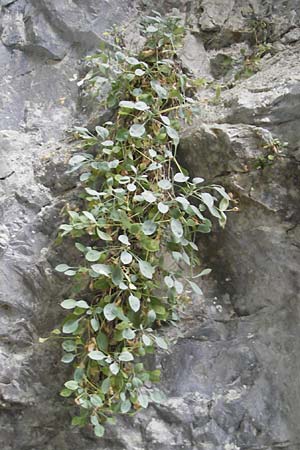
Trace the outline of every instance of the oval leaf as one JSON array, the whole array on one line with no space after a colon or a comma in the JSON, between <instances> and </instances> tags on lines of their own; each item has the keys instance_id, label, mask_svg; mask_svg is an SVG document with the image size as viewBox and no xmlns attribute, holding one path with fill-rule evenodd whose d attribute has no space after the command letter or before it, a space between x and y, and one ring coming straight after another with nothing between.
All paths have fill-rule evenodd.
<instances>
[{"instance_id":1,"label":"oval leaf","mask_svg":"<svg viewBox=\"0 0 300 450\"><path fill-rule=\"evenodd\" d=\"M77 304L76 300L71 299L67 299L62 302L61 301L61 306L65 309L72 309L76 307L77 305Z\"/></svg>"},{"instance_id":2,"label":"oval leaf","mask_svg":"<svg viewBox=\"0 0 300 450\"><path fill-rule=\"evenodd\" d=\"M169 206L161 202L158 203L158 208L159 212L163 213L161 214L166 214L169 210Z\"/></svg>"},{"instance_id":3,"label":"oval leaf","mask_svg":"<svg viewBox=\"0 0 300 450\"><path fill-rule=\"evenodd\" d=\"M135 138L140 138L144 135L146 131L144 125L142 124L135 124L130 127L129 132L130 136L134 137Z\"/></svg>"},{"instance_id":4,"label":"oval leaf","mask_svg":"<svg viewBox=\"0 0 300 450\"><path fill-rule=\"evenodd\" d=\"M91 267L94 272L100 275L104 275L108 277L109 277L111 273L111 269L110 266L103 264L94 264L96 265L92 265Z\"/></svg>"},{"instance_id":5,"label":"oval leaf","mask_svg":"<svg viewBox=\"0 0 300 450\"><path fill-rule=\"evenodd\" d=\"M152 279L155 271L155 268L149 263L145 261L141 260L139 260L139 268L143 276L148 279Z\"/></svg>"},{"instance_id":6,"label":"oval leaf","mask_svg":"<svg viewBox=\"0 0 300 450\"><path fill-rule=\"evenodd\" d=\"M125 245L130 246L130 243L127 236L125 235L120 235L119 237L118 235L118 240Z\"/></svg>"},{"instance_id":7,"label":"oval leaf","mask_svg":"<svg viewBox=\"0 0 300 450\"><path fill-rule=\"evenodd\" d=\"M159 181L158 184L159 187L164 190L168 190L172 188L172 182L171 184L170 180L166 179L163 179Z\"/></svg>"},{"instance_id":8,"label":"oval leaf","mask_svg":"<svg viewBox=\"0 0 300 450\"><path fill-rule=\"evenodd\" d=\"M171 228L172 232L176 238L181 238L183 235L183 227L180 221L172 218L171 221Z\"/></svg>"},{"instance_id":9,"label":"oval leaf","mask_svg":"<svg viewBox=\"0 0 300 450\"><path fill-rule=\"evenodd\" d=\"M85 256L86 260L90 262L94 262L98 260L100 258L101 254L99 251L93 250L89 250L86 254Z\"/></svg>"},{"instance_id":10,"label":"oval leaf","mask_svg":"<svg viewBox=\"0 0 300 450\"><path fill-rule=\"evenodd\" d=\"M118 312L117 308L115 304L108 304L104 307L103 312L103 313L105 317L108 321L110 321L114 320L117 316Z\"/></svg>"},{"instance_id":11,"label":"oval leaf","mask_svg":"<svg viewBox=\"0 0 300 450\"><path fill-rule=\"evenodd\" d=\"M119 360L125 362L133 361L134 359L133 355L129 352L127 351L122 352L119 356Z\"/></svg>"},{"instance_id":12,"label":"oval leaf","mask_svg":"<svg viewBox=\"0 0 300 450\"><path fill-rule=\"evenodd\" d=\"M63 326L63 332L67 334L70 334L75 332L78 328L79 324L79 320L68 320Z\"/></svg>"},{"instance_id":13,"label":"oval leaf","mask_svg":"<svg viewBox=\"0 0 300 450\"><path fill-rule=\"evenodd\" d=\"M131 263L133 259L132 255L128 252L127 251L123 251L120 256L120 258L123 264L127 265Z\"/></svg>"},{"instance_id":14,"label":"oval leaf","mask_svg":"<svg viewBox=\"0 0 300 450\"><path fill-rule=\"evenodd\" d=\"M147 220L143 223L142 228L142 230L145 235L151 235L155 232L157 228L157 224L151 220Z\"/></svg>"},{"instance_id":15,"label":"oval leaf","mask_svg":"<svg viewBox=\"0 0 300 450\"><path fill-rule=\"evenodd\" d=\"M186 182L189 178L189 176L185 176L183 173L179 172L174 175L174 181L180 183Z\"/></svg>"},{"instance_id":16,"label":"oval leaf","mask_svg":"<svg viewBox=\"0 0 300 450\"><path fill-rule=\"evenodd\" d=\"M88 354L89 358L93 360L100 361L105 359L106 357L106 356L103 352L99 351L93 351L89 353Z\"/></svg>"},{"instance_id":17,"label":"oval leaf","mask_svg":"<svg viewBox=\"0 0 300 450\"><path fill-rule=\"evenodd\" d=\"M131 309L135 312L139 311L140 307L140 301L136 296L130 295L129 298L129 302Z\"/></svg>"}]
</instances>

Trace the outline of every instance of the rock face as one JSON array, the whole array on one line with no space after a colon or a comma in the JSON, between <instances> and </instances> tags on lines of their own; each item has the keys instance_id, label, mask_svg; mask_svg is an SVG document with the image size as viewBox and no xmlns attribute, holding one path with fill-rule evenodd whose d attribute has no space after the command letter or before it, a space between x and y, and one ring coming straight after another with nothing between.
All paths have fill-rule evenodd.
<instances>
[{"instance_id":1,"label":"rock face","mask_svg":"<svg viewBox=\"0 0 300 450\"><path fill-rule=\"evenodd\" d=\"M281 448L296 450L300 449L300 339L299 275L300 269L299 193L300 135L300 6L297 0L256 1L224 0L138 2L112 0L0 0L0 70L1 78L0 103L0 434L1 450L155 450L273 450ZM177 332L169 331L174 343L169 354L159 354L167 400L163 406L154 406L133 418L119 419L119 427L112 427L102 441L94 438L89 429L71 429L67 402L59 398L59 388L65 377L57 345L38 345L38 336L45 335L55 326L61 313L58 304L68 286L53 274L52 268L59 258L53 243L61 209L77 181L64 173L71 146L65 139L65 133L81 113L76 80L80 71L80 58L101 43L103 31L115 23L132 21L137 7L167 12L177 7L192 31L187 37L183 57L184 63L197 75L220 85L228 83L219 97L211 86L199 92L202 108L201 116L183 135L179 155L192 174L223 185L232 193L239 211L231 212L225 231L216 230L212 236L199 236L202 260L214 270L203 287L205 297L195 299ZM248 78L234 77L235 63L227 70L223 61L241 60L240 49L253 45L255 39L272 44L271 52L258 61L259 71Z\"/></svg>"}]
</instances>

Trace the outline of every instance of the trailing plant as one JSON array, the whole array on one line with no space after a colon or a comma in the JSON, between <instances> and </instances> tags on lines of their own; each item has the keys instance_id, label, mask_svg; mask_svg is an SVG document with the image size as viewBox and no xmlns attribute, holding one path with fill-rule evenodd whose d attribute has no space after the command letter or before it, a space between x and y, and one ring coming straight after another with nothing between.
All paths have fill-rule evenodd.
<instances>
[{"instance_id":1,"label":"trailing plant","mask_svg":"<svg viewBox=\"0 0 300 450\"><path fill-rule=\"evenodd\" d=\"M94 133L85 128L77 128L76 133L81 141L81 150L70 159L71 171L79 171L82 190L77 207L69 211L69 221L60 226L61 236L68 236L74 239L76 249L82 254L81 265L60 263L55 270L74 279L73 297L66 299L60 305L70 313L65 317L62 327L63 362L72 364L75 368L72 378L66 382L60 395L73 398L80 408L80 415L73 417L72 424L81 426L91 422L98 437L103 435L105 422L113 422L116 414L132 414L148 406L149 401L160 402L163 398L159 390L153 388L152 383L159 381L160 370L149 368L144 356L153 353L157 347L167 351L167 341L156 332L163 323L178 321L178 311L190 292L202 293L196 282L198 278L208 273L209 269L194 274L198 261L197 254L196 233L210 233L212 226L211 216L224 228L230 198L222 187L215 184L208 186L201 177L191 179L187 171L180 166L176 156L179 140L180 125L192 117L195 102L190 96L193 92L192 82L183 72L177 56L177 50L185 33L177 17L163 18L158 14L153 17L145 17L142 26L142 32L146 39L142 50L135 57L119 46L113 51L104 49L89 58L94 64L85 82L95 86L99 76L108 78L111 86L104 106L114 110L114 120L97 127ZM189 276L184 275L183 266L188 268ZM170 257L175 265L170 264Z\"/></svg>"}]
</instances>

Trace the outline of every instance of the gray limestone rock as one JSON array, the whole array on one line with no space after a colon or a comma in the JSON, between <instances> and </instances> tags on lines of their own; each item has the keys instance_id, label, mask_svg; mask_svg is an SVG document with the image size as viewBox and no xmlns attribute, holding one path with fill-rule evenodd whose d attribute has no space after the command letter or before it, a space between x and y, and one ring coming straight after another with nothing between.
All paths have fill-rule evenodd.
<instances>
[{"instance_id":1,"label":"gray limestone rock","mask_svg":"<svg viewBox=\"0 0 300 450\"><path fill-rule=\"evenodd\" d=\"M218 102L213 101L215 93L208 89L199 92L203 114L183 134L178 156L193 174L224 185L231 192L239 210L231 213L225 230L216 229L211 236L198 236L202 260L214 271L203 284L204 296L196 296L177 330L165 330L173 343L170 353L155 356L163 374L162 386L168 398L162 405L154 405L132 418L119 418L118 427L110 427L104 439L98 440L89 428L77 429L70 427L69 405L57 395L67 375L60 358L60 347L54 343L38 344L38 336L45 336L61 320L59 302L69 288L65 279L54 274L53 269L61 255L73 257L67 242L60 249L53 245L64 202L71 200L77 182L76 177L65 173L68 158L75 149L65 137L68 129L82 116L92 129L101 118L98 111L77 85L84 71L79 59L102 41L104 31L115 23L130 23L129 34L134 32L133 1L79 0L1 0L0 5L0 387L0 444L1 450L197 450L300 450L300 390L299 382L300 340L299 276L300 268L299 188L300 136L299 31L300 9L297 0L256 1L225 0L137 2L139 13L154 8L167 13L176 8L190 27L181 56L187 68L200 77L217 78L220 83L227 72L220 70L220 54L234 58L242 45L248 46L253 38L249 20L266 20L266 28L259 30L275 42L276 54L262 59L258 73L247 79L239 79L222 92ZM99 90L99 98L105 94L106 84L104 79ZM289 144L281 148L276 139Z\"/></svg>"}]
</instances>

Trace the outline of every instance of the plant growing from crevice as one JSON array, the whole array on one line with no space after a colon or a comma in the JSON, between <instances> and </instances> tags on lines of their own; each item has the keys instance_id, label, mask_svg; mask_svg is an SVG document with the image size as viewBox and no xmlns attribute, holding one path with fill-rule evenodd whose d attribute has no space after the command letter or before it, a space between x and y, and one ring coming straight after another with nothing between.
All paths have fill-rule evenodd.
<instances>
[{"instance_id":1,"label":"plant growing from crevice","mask_svg":"<svg viewBox=\"0 0 300 450\"><path fill-rule=\"evenodd\" d=\"M241 78L247 78L257 73L260 69L262 58L266 55L271 53L272 49L272 45L269 41L272 30L272 24L266 19L255 14L253 8L248 17L248 22L252 43L253 45L249 51L245 48L241 50L240 69L236 72L235 79L237 80Z\"/></svg>"},{"instance_id":2,"label":"plant growing from crevice","mask_svg":"<svg viewBox=\"0 0 300 450\"><path fill-rule=\"evenodd\" d=\"M146 39L142 50L134 57L121 47L115 47L115 51L103 50L90 57L94 67L86 82L94 83L99 73L110 81L111 86L105 104L115 112L113 121L97 126L94 133L85 128L75 129L82 149L70 159L71 171L79 171L82 188L78 204L68 211L69 221L59 227L61 236L67 236L75 241L75 247L82 256L81 265L60 263L55 269L74 280L72 298L64 299L61 306L69 312L62 324L63 351L62 362L73 364L75 371L60 393L64 397L73 397L81 413L73 417L72 424L82 426L91 422L97 437L104 434L104 424L114 422L116 414L133 414L152 403L162 401L161 392L153 387L153 383L159 381L160 371L149 367L144 357L159 348L167 350L168 342L156 332L162 324L178 321L180 308L186 301L192 291L202 294L196 280L210 270L194 273L198 264L196 239L196 233L209 233L212 228L212 217L224 228L230 198L221 185L206 185L201 177L191 179L187 171L180 166L176 157L179 141L179 130L182 123L192 118L194 106L192 83L182 70L177 51L184 35L184 29L176 17L163 18L157 14L143 19L142 32Z\"/></svg>"},{"instance_id":3,"label":"plant growing from crevice","mask_svg":"<svg viewBox=\"0 0 300 450\"><path fill-rule=\"evenodd\" d=\"M284 149L288 148L288 142L283 142L276 138L271 135L265 136L259 135L262 139L262 147L265 153L265 154L257 158L255 165L255 169L260 169L262 170L268 166L272 165L275 161L281 159L286 156L284 153Z\"/></svg>"},{"instance_id":4,"label":"plant growing from crevice","mask_svg":"<svg viewBox=\"0 0 300 450\"><path fill-rule=\"evenodd\" d=\"M239 56L231 56L227 54L219 53L211 60L211 67L213 76L218 79L223 78L226 83L224 84L224 88L232 88L236 81L248 78L258 72L261 68L261 61L264 56L272 53L272 45L270 41L272 33L272 23L268 20L259 16L252 10L244 13L247 24L247 28L245 31L248 35L249 46L241 48Z\"/></svg>"}]
</instances>

